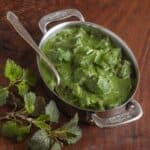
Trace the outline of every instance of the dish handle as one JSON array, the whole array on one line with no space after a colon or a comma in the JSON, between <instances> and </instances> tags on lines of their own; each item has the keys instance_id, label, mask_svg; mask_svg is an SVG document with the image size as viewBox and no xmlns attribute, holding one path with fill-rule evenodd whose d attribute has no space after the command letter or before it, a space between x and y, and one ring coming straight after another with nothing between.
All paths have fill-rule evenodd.
<instances>
[{"instance_id":1,"label":"dish handle","mask_svg":"<svg viewBox=\"0 0 150 150\"><path fill-rule=\"evenodd\" d=\"M85 21L83 16L79 10L75 9L63 9L65 10L56 11L45 16L40 19L39 23L39 27L43 34L45 34L47 31L47 25L50 23L63 20L69 18L73 16L78 18L79 20L83 22Z\"/></svg>"},{"instance_id":2,"label":"dish handle","mask_svg":"<svg viewBox=\"0 0 150 150\"><path fill-rule=\"evenodd\" d=\"M106 127L114 127L122 125L128 123L138 120L143 115L143 111L140 105L136 100L132 100L132 101L128 103L126 109L124 113L116 115L112 117L104 118L99 117L97 114L93 113L92 116L92 122L94 122L97 126L101 128Z\"/></svg>"}]
</instances>

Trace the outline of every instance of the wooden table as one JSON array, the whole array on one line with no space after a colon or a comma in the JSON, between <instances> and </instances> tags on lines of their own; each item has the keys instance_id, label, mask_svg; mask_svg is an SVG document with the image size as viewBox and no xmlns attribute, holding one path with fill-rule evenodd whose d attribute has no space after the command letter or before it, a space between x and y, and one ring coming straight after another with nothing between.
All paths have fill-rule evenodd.
<instances>
[{"instance_id":1,"label":"wooden table","mask_svg":"<svg viewBox=\"0 0 150 150\"><path fill-rule=\"evenodd\" d=\"M5 15L8 10L12 10L18 15L25 26L29 31L38 44L42 35L38 27L38 22L41 17L53 11L66 8L76 8L80 10L84 15L86 20L102 25L110 29L116 33L120 36L126 41L133 51L139 63L141 74L141 82L135 97L141 104L143 108L144 112L144 116L138 121L130 124L115 128L107 129L100 129L94 126L90 126L81 124L83 131L83 137L77 144L73 145L65 145L64 150L133 150L150 150L150 60L150 0L119 0L121 1L113 0L83 0L85 1L77 0L72 1L70 0L38 0L40 1L34 0L12 0L0 0L0 84L6 84L6 80L3 75L5 60L8 58L13 58L16 62L25 67L31 68L38 73L35 58L35 54L31 48L20 38L11 26L7 21ZM20 144L13 143L9 140L0 137L0 150L26 150L25 142ZM41 94L46 95L45 91L41 85L41 80L39 77L39 81L37 89ZM4 111L1 107L0 112Z\"/></svg>"}]
</instances>

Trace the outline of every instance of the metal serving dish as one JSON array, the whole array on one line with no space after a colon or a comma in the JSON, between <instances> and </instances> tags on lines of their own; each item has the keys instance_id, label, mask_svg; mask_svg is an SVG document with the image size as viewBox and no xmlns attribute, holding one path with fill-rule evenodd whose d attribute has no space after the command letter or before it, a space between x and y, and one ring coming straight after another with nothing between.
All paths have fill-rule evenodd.
<instances>
[{"instance_id":1,"label":"metal serving dish","mask_svg":"<svg viewBox=\"0 0 150 150\"><path fill-rule=\"evenodd\" d=\"M41 18L39 22L39 26L44 35L43 36L39 45L40 49L44 43L53 36L57 33L66 28L73 26L79 26L83 25L98 29L103 33L109 36L113 42L117 44L122 48L123 52L130 60L132 62L135 73L136 79L136 84L132 94L128 100L125 103L118 107L104 111L99 111L84 109L78 107L70 104L66 101L61 98L53 91L48 86L40 67L40 59L38 55L37 58L37 62L39 71L42 78L45 84L49 94L56 100L56 102L62 112L63 111L66 115L71 116L72 116L77 112L78 112L80 120L88 123L92 123L102 128L103 127L112 127L132 122L139 119L143 114L143 113L142 109L140 105L133 97L134 96L139 83L139 68L135 57L131 50L128 46L121 38L111 31L99 25L89 22L85 21L83 16L78 10L74 9L65 9L67 10L63 10L51 13ZM47 25L53 22L61 21L68 18L73 16L76 17L80 20L78 21L70 21L58 24L59 25L54 26L48 30L47 29Z\"/></svg>"}]
</instances>

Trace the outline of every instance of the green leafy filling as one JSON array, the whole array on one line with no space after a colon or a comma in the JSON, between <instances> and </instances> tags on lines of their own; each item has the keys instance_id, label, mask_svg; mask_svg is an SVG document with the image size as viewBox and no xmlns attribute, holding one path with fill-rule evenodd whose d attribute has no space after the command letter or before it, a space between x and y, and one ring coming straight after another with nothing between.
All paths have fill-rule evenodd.
<instances>
[{"instance_id":1,"label":"green leafy filling","mask_svg":"<svg viewBox=\"0 0 150 150\"><path fill-rule=\"evenodd\" d=\"M72 104L78 105L83 108L86 108L102 110L109 109L120 105L127 100L131 93L134 86L134 82L133 81L135 77L133 75L134 73L131 62L124 56L122 52L122 48L116 45L112 42L110 38L103 34L99 30L84 26L82 27L71 27L60 32L43 44L42 48L48 57L54 64L60 75L61 79L61 86L57 89L57 93L65 100ZM56 86L55 78L43 61L41 59L40 64L40 69L43 77L49 87L54 90Z\"/></svg>"}]
</instances>

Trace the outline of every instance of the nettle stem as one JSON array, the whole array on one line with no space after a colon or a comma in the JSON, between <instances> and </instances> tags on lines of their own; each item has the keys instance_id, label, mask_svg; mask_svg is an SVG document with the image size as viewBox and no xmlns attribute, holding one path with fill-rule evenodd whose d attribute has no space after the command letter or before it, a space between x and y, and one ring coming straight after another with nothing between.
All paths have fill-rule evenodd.
<instances>
[{"instance_id":1,"label":"nettle stem","mask_svg":"<svg viewBox=\"0 0 150 150\"><path fill-rule=\"evenodd\" d=\"M2 116L1 118L0 116L0 121L9 119L9 116Z\"/></svg>"},{"instance_id":2,"label":"nettle stem","mask_svg":"<svg viewBox=\"0 0 150 150\"><path fill-rule=\"evenodd\" d=\"M26 121L30 123L33 123L33 119L29 117L23 116L25 115L18 114L14 115L18 118L20 118L22 120Z\"/></svg>"},{"instance_id":3,"label":"nettle stem","mask_svg":"<svg viewBox=\"0 0 150 150\"><path fill-rule=\"evenodd\" d=\"M33 124L33 119L29 117L27 117L24 115L22 115L18 113L14 112L12 112L8 113L6 114L8 115L0 117L0 121L3 120L13 119L17 118L27 122L31 124L32 122Z\"/></svg>"}]
</instances>

